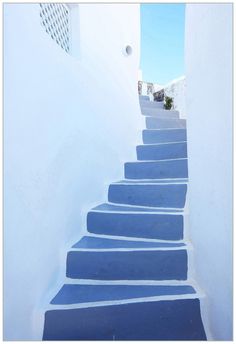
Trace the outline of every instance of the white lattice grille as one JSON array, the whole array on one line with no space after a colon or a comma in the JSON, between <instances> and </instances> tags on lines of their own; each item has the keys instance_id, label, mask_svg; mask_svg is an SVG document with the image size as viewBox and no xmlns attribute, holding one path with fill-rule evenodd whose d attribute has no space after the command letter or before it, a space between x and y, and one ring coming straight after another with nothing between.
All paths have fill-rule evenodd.
<instances>
[{"instance_id":1,"label":"white lattice grille","mask_svg":"<svg viewBox=\"0 0 236 344\"><path fill-rule=\"evenodd\" d=\"M69 52L69 42L70 44L69 35L69 11L67 7L63 4L57 3L40 3L40 12L41 22L44 27L46 31L51 37L55 41L56 41L59 46L67 52Z\"/></svg>"}]
</instances>

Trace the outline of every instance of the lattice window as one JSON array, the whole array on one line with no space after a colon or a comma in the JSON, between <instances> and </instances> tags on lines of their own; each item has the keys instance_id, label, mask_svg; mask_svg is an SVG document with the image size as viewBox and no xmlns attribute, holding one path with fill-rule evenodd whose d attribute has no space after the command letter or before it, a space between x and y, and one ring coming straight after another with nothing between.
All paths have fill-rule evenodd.
<instances>
[{"instance_id":1,"label":"lattice window","mask_svg":"<svg viewBox=\"0 0 236 344\"><path fill-rule=\"evenodd\" d=\"M63 4L59 3L40 3L40 11L41 23L46 31L57 44L63 49L67 52L69 52L70 45L69 30L69 10L67 6Z\"/></svg>"}]
</instances>

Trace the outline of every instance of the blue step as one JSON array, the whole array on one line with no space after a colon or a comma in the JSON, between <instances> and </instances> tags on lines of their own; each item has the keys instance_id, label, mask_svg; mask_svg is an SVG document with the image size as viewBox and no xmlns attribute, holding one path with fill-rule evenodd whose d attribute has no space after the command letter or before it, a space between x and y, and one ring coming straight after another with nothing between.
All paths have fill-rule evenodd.
<instances>
[{"instance_id":1,"label":"blue step","mask_svg":"<svg viewBox=\"0 0 236 344\"><path fill-rule=\"evenodd\" d=\"M128 207L106 204L97 207L88 213L87 218L87 228L90 233L107 235L111 235L144 238L150 239L171 240L183 240L183 215L181 212L173 211L165 212L162 210L158 212L150 208L144 208Z\"/></svg>"},{"instance_id":2,"label":"blue step","mask_svg":"<svg viewBox=\"0 0 236 344\"><path fill-rule=\"evenodd\" d=\"M149 129L147 130L143 130L143 131L142 135L144 144L164 143L169 142L187 141L186 129Z\"/></svg>"},{"instance_id":3,"label":"blue step","mask_svg":"<svg viewBox=\"0 0 236 344\"><path fill-rule=\"evenodd\" d=\"M137 156L138 160L157 160L168 159L183 158L187 158L187 143L185 142L179 142L175 143L169 143L142 145L137 146L136 151L137 149Z\"/></svg>"},{"instance_id":4,"label":"blue step","mask_svg":"<svg viewBox=\"0 0 236 344\"><path fill-rule=\"evenodd\" d=\"M158 129L165 128L163 129L170 128L186 128L186 120L184 119L178 119L164 118L146 117L146 128L149 129Z\"/></svg>"},{"instance_id":5,"label":"blue step","mask_svg":"<svg viewBox=\"0 0 236 344\"><path fill-rule=\"evenodd\" d=\"M171 119L179 119L179 112L175 110L167 110L159 108L147 107L142 106L141 109L141 111L144 116L148 116L156 118Z\"/></svg>"},{"instance_id":6,"label":"blue step","mask_svg":"<svg viewBox=\"0 0 236 344\"><path fill-rule=\"evenodd\" d=\"M180 300L170 300L114 304L101 306L98 307L94 306L81 308L61 309L51 310L46 312L43 338L45 340L207 340L201 319L199 298L193 299L187 297Z\"/></svg>"},{"instance_id":7,"label":"blue step","mask_svg":"<svg viewBox=\"0 0 236 344\"><path fill-rule=\"evenodd\" d=\"M139 95L139 100L142 101L150 101L150 100L149 96L143 95Z\"/></svg>"},{"instance_id":8,"label":"blue step","mask_svg":"<svg viewBox=\"0 0 236 344\"><path fill-rule=\"evenodd\" d=\"M108 194L108 198L109 202L116 203L135 205L157 207L182 208L184 207L185 203L187 188L187 184L182 183L168 184L160 184L148 182L141 184L134 183L130 182L130 184L122 183L114 183L109 186Z\"/></svg>"},{"instance_id":9,"label":"blue step","mask_svg":"<svg viewBox=\"0 0 236 344\"><path fill-rule=\"evenodd\" d=\"M79 279L110 280L187 280L187 251L183 243L181 247L176 247L176 244L172 244L168 247L164 246L153 247L151 246L147 248L146 245L142 246L139 241L139 247L123 247L122 245L112 248L106 243L101 247L94 248L93 244L90 246L87 242L87 248L81 248L74 250L68 252L67 261L66 276L70 278ZM117 241L114 238L109 240Z\"/></svg>"},{"instance_id":10,"label":"blue step","mask_svg":"<svg viewBox=\"0 0 236 344\"><path fill-rule=\"evenodd\" d=\"M140 100L140 105L141 109L143 108L147 108L162 109L164 108L164 102L151 101L147 100Z\"/></svg>"},{"instance_id":11,"label":"blue step","mask_svg":"<svg viewBox=\"0 0 236 344\"><path fill-rule=\"evenodd\" d=\"M160 160L159 161L131 162L125 163L125 178L132 179L152 179L175 178L188 178L188 172L187 159L181 159Z\"/></svg>"}]
</instances>

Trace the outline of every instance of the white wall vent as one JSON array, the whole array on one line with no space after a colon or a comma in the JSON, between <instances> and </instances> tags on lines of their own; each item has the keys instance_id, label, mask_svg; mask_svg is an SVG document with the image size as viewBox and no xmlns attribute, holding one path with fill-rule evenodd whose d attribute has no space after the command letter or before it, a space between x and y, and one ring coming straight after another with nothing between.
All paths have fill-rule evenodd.
<instances>
[{"instance_id":1,"label":"white wall vent","mask_svg":"<svg viewBox=\"0 0 236 344\"><path fill-rule=\"evenodd\" d=\"M46 31L57 44L68 53L70 49L70 33L69 24L70 26L69 19L69 8L65 4L57 3L40 3L40 13L41 23Z\"/></svg>"}]
</instances>

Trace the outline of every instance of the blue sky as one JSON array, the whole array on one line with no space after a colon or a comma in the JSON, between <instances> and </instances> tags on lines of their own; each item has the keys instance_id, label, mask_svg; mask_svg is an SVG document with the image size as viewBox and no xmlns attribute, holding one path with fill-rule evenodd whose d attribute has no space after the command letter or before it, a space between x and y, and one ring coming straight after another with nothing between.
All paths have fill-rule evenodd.
<instances>
[{"instance_id":1,"label":"blue sky","mask_svg":"<svg viewBox=\"0 0 236 344\"><path fill-rule=\"evenodd\" d=\"M141 4L141 52L140 65L143 75L143 81L153 82L161 84L165 84L170 81L184 74L184 31L185 9L185 4L171 4L157 3L155 4Z\"/></svg>"}]
</instances>

